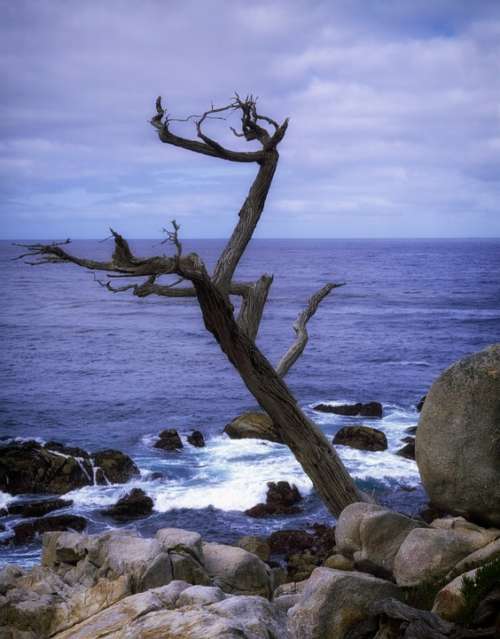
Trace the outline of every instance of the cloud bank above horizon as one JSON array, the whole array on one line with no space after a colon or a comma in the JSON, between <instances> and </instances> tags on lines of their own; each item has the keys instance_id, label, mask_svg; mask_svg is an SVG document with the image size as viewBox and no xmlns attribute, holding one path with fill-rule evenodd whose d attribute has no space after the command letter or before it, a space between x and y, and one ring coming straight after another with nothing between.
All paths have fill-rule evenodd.
<instances>
[{"instance_id":1,"label":"cloud bank above horizon","mask_svg":"<svg viewBox=\"0 0 500 639\"><path fill-rule=\"evenodd\" d=\"M0 127L0 209L3 239L102 238L110 224L130 238L154 238L173 217L181 224L184 237L224 237L229 235L256 168L200 156L160 143L149 122L159 93L173 116L183 117L229 101L234 92L258 94L261 112L280 120L290 116L289 132L280 147L281 162L256 237L500 237L500 4L496 1L436 0L375 0L215 2L143 0L73 1L0 0L0 63L3 76ZM226 140L227 122L212 121L209 129ZM177 124L180 134L195 136L193 123Z\"/></svg>"}]
</instances>

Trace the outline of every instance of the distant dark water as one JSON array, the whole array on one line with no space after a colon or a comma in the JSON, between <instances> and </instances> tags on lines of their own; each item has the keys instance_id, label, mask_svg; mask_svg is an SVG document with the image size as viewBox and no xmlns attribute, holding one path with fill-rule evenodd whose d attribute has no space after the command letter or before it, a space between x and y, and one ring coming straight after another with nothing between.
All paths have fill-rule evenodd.
<instances>
[{"instance_id":1,"label":"distant dark water","mask_svg":"<svg viewBox=\"0 0 500 639\"><path fill-rule=\"evenodd\" d=\"M153 496L158 513L139 526L145 533L163 524L190 527L216 539L231 539L249 532L262 533L270 528L289 527L328 517L315 497L308 496L303 517L258 521L243 516L240 511L256 503L265 493L267 480L290 479L307 494L311 486L285 447L268 443L231 441L220 434L225 424L241 412L255 407L254 401L203 325L195 300L137 299L128 294L113 295L98 286L88 272L68 265L33 267L8 260L18 251L5 241L0 244L3 277L1 315L0 436L54 439L93 450L110 446L128 452L145 472L143 486ZM317 401L382 401L386 416L380 425L389 437L390 451L381 454L339 449L347 465L367 488L377 491L394 506L411 510L422 497L420 490L408 493L397 488L418 486L418 475L414 463L393 455L404 429L418 420L413 405L441 371L457 359L500 340L500 240L254 240L238 274L244 280L269 272L275 276L258 343L271 361L276 362L293 339L292 323L310 295L327 281L345 281L348 285L331 293L309 325L310 342L302 357L286 379L302 406L330 436L349 419L312 413L310 406ZM167 454L150 448L156 434L165 427L177 428L183 435L196 428L206 432L207 449L185 448L181 454ZM91 519L91 529L97 530L108 524L94 509L114 501L124 487L90 488L75 493L76 508ZM221 241L185 241L185 250L196 250L212 265L222 245ZM75 241L71 251L96 257L108 255L112 246L91 241ZM132 242L138 255L162 252L166 247L147 241ZM0 557L32 560L33 547L12 552L3 548ZM162 482L147 482L146 471L163 470L169 478Z\"/></svg>"}]
</instances>

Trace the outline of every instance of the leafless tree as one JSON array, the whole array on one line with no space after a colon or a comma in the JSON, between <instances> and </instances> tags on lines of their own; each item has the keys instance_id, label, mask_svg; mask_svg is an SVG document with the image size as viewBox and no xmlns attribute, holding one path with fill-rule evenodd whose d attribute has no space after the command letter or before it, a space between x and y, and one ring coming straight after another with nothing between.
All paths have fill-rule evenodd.
<instances>
[{"instance_id":1,"label":"leafless tree","mask_svg":"<svg viewBox=\"0 0 500 639\"><path fill-rule=\"evenodd\" d=\"M197 139L182 138L171 130L171 123L179 120L170 117L159 97L156 102L156 114L151 121L163 143L179 147L192 152L231 162L256 163L258 171L238 215L238 221L211 274L197 254L183 255L178 225L174 220L166 238L173 247L173 255L141 258L134 255L127 241L117 231L111 230L115 247L111 260L103 262L71 255L66 249L69 240L62 243L21 245L28 249L20 257L32 264L72 263L95 272L103 271L108 274L107 281L97 281L111 292L131 291L135 296L196 297L201 309L206 329L211 332L257 402L270 418L279 437L291 450L312 482L330 512L337 516L344 507L363 498L339 457L324 435L306 416L282 379L303 351L308 339L306 325L323 299L340 284L329 283L314 294L294 325L296 339L275 368L270 363L256 345L255 341L273 277L265 273L255 281L239 281L235 279L235 272L261 216L279 159L278 146L286 134L288 119L281 124L257 111L257 103L252 95L241 99L237 94L228 105L218 108L213 107L202 114L183 119L194 123ZM203 127L209 119L232 115L240 115L241 123L238 130L230 128L236 137L258 142L258 150L246 151L228 149L206 134ZM231 296L240 297L239 310L236 317ZM178 276L174 282L165 282L164 276ZM116 278L124 278L130 280L119 287ZM140 282L129 283L131 278L139 278Z\"/></svg>"}]
</instances>

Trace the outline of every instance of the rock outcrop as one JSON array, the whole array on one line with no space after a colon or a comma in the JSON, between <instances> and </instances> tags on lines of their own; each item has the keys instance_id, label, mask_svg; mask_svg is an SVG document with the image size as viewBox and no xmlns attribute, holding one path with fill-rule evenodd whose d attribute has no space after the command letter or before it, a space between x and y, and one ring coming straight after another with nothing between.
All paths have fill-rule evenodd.
<instances>
[{"instance_id":1,"label":"rock outcrop","mask_svg":"<svg viewBox=\"0 0 500 639\"><path fill-rule=\"evenodd\" d=\"M500 526L500 343L459 361L446 370L433 384L423 405L416 437L416 459L424 486L433 504L448 512L453 512L484 524Z\"/></svg>"},{"instance_id":2,"label":"rock outcrop","mask_svg":"<svg viewBox=\"0 0 500 639\"><path fill-rule=\"evenodd\" d=\"M202 432L198 430L193 430L191 434L187 436L187 441L193 446L201 448L201 447L205 447L205 440Z\"/></svg>"},{"instance_id":3,"label":"rock outcrop","mask_svg":"<svg viewBox=\"0 0 500 639\"><path fill-rule=\"evenodd\" d=\"M37 536L50 531L61 531L70 530L80 532L84 530L87 526L87 521L84 517L68 514L66 515L52 516L35 519L17 524L13 529L14 535L12 538L6 539L6 542L12 542L17 545L25 544L30 542Z\"/></svg>"},{"instance_id":4,"label":"rock outcrop","mask_svg":"<svg viewBox=\"0 0 500 639\"><path fill-rule=\"evenodd\" d=\"M260 439L278 443L283 443L282 439L275 428L271 419L267 414L253 411L244 413L233 420L225 426L224 431L231 439Z\"/></svg>"},{"instance_id":5,"label":"rock outcrop","mask_svg":"<svg viewBox=\"0 0 500 639\"><path fill-rule=\"evenodd\" d=\"M159 433L159 439L155 442L154 447L164 450L171 451L177 451L183 448L183 444L178 433L176 429L165 429Z\"/></svg>"},{"instance_id":6,"label":"rock outcrop","mask_svg":"<svg viewBox=\"0 0 500 639\"><path fill-rule=\"evenodd\" d=\"M17 515L23 517L40 517L54 511L69 507L73 504L73 500L57 499L41 499L43 500L13 502L7 506L5 514L12 515Z\"/></svg>"},{"instance_id":7,"label":"rock outcrop","mask_svg":"<svg viewBox=\"0 0 500 639\"><path fill-rule=\"evenodd\" d=\"M256 518L278 515L288 515L300 512L300 508L296 505L303 499L295 485L290 486L289 482L283 481L276 482L269 482L266 498L266 503L260 503L253 507L244 511L246 515Z\"/></svg>"},{"instance_id":8,"label":"rock outcrop","mask_svg":"<svg viewBox=\"0 0 500 639\"><path fill-rule=\"evenodd\" d=\"M0 490L16 495L25 493L38 494L44 493L61 494L89 485L112 483L124 483L140 473L132 459L120 451L108 450L90 454L82 449L73 447L68 447L56 442L49 442L43 445L35 441L11 442L0 446Z\"/></svg>"},{"instance_id":9,"label":"rock outcrop","mask_svg":"<svg viewBox=\"0 0 500 639\"><path fill-rule=\"evenodd\" d=\"M321 403L313 407L316 411L348 416L358 416L380 418L383 416L383 406L378 402L369 402L365 404L359 402L354 404L334 405Z\"/></svg>"},{"instance_id":10,"label":"rock outcrop","mask_svg":"<svg viewBox=\"0 0 500 639\"><path fill-rule=\"evenodd\" d=\"M385 451L388 447L386 435L381 430L362 425L357 426L347 426L340 429L335 435L332 441L333 445L342 445L347 446L361 450L374 451Z\"/></svg>"},{"instance_id":11,"label":"rock outcrop","mask_svg":"<svg viewBox=\"0 0 500 639\"><path fill-rule=\"evenodd\" d=\"M339 544L333 556L333 530L317 525L313 534L289 530L288 549L294 537L294 547L307 547L305 552L312 552L318 544L327 553L334 568L312 566L312 573L301 581L283 583L283 569L269 567L254 554L238 547L203 542L198 533L172 528L160 529L154 538L140 538L130 531L115 530L94 536L70 532L55 532L44 534L42 564L28 571L11 565L0 571L0 636L11 639L154 639L162 637L173 639L270 639L351 639L421 637L436 639L494 638L500 598L495 569L488 568L488 589L484 588L473 618L476 629L463 630L453 622L464 611L463 575L447 583L434 600L434 612L415 608L406 603L413 590L356 569L355 562L338 551L355 555L363 551L372 563L387 568L403 560L402 547L414 548L416 534L461 535L458 544L446 537L451 550L441 543L428 544L415 558L406 556L409 562L443 563L442 554L462 555L465 548L492 546L500 530L481 528L461 518L436 519L430 528L413 528L403 516L371 504L354 504L339 518ZM396 546L401 548L392 562Z\"/></svg>"},{"instance_id":12,"label":"rock outcrop","mask_svg":"<svg viewBox=\"0 0 500 639\"><path fill-rule=\"evenodd\" d=\"M117 521L125 521L145 517L152 513L153 507L153 500L141 489L135 488L122 497L112 506L101 511L104 514L111 517Z\"/></svg>"}]
</instances>

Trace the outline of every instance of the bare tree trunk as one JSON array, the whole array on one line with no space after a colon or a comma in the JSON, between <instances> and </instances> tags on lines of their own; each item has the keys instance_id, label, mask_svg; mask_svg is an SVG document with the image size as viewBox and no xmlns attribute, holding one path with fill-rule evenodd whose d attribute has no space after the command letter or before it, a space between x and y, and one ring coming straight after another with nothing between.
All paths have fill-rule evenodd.
<instances>
[{"instance_id":1,"label":"bare tree trunk","mask_svg":"<svg viewBox=\"0 0 500 639\"><path fill-rule=\"evenodd\" d=\"M290 449L310 479L321 498L331 513L336 517L349 504L363 499L341 460L324 435L306 416L300 408L284 382L258 348L239 328L225 299L207 277L200 277L192 280L194 284L206 327L215 337L221 348L238 372L249 390L262 408L271 418L282 440Z\"/></svg>"}]
</instances>

